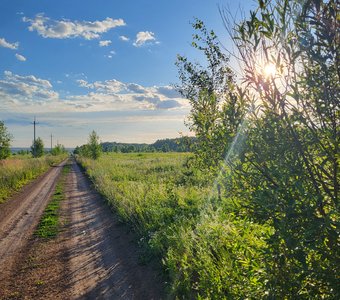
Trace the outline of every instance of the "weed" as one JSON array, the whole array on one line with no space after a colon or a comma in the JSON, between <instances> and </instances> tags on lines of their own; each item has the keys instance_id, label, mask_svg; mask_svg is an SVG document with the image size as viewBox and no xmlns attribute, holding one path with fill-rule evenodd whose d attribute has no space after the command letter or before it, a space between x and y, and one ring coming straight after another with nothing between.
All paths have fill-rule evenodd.
<instances>
[{"instance_id":1,"label":"weed","mask_svg":"<svg viewBox=\"0 0 340 300\"><path fill-rule=\"evenodd\" d=\"M63 183L66 176L70 169L70 165L65 165L62 171L62 175L57 184L53 195L51 200L47 206L41 219L36 230L35 235L42 238L53 238L58 234L60 225L59 215L60 203L64 198Z\"/></svg>"}]
</instances>

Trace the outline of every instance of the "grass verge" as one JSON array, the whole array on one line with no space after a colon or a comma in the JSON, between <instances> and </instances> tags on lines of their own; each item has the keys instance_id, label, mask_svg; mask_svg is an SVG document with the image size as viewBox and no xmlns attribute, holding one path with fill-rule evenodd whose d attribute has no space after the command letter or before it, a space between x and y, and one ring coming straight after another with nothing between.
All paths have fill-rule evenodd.
<instances>
[{"instance_id":1,"label":"grass verge","mask_svg":"<svg viewBox=\"0 0 340 300\"><path fill-rule=\"evenodd\" d=\"M60 224L59 219L59 213L61 201L64 199L64 191L63 189L65 178L70 169L70 165L66 164L63 168L61 177L60 177L56 186L55 191L52 198L47 206L41 219L36 230L35 235L42 238L51 238L56 237L59 231Z\"/></svg>"},{"instance_id":2,"label":"grass verge","mask_svg":"<svg viewBox=\"0 0 340 300\"><path fill-rule=\"evenodd\" d=\"M48 170L51 166L55 166L66 158L68 156L64 155L54 156L47 155L40 158L32 158L28 156L22 156L12 157L5 160L0 160L0 204L8 200L15 192L20 190L23 186L27 184Z\"/></svg>"}]
</instances>

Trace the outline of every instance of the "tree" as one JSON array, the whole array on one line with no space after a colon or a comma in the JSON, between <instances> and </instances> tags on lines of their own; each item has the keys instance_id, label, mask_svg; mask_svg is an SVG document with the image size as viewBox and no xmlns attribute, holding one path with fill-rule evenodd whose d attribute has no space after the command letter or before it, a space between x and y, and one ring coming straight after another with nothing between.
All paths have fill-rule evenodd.
<instances>
[{"instance_id":1,"label":"tree","mask_svg":"<svg viewBox=\"0 0 340 300\"><path fill-rule=\"evenodd\" d=\"M34 156L35 157L40 157L44 155L44 146L43 141L39 136L35 141L35 143L33 140L33 143L31 147L31 152Z\"/></svg>"},{"instance_id":2,"label":"tree","mask_svg":"<svg viewBox=\"0 0 340 300\"><path fill-rule=\"evenodd\" d=\"M88 148L89 156L93 159L98 159L102 152L102 149L100 144L99 137L95 131L94 130L90 133L88 141Z\"/></svg>"},{"instance_id":3,"label":"tree","mask_svg":"<svg viewBox=\"0 0 340 300\"><path fill-rule=\"evenodd\" d=\"M337 20L338 4L334 1L290 1L286 0L268 1L259 0L259 8L251 13L249 18L237 25L231 24L228 29L235 42L244 72L244 89L248 89L249 103L255 98L256 108L248 117L247 144L242 162L233 165L234 177L232 187L234 195L241 199L240 205L245 213L258 222L271 223L275 231L269 240L267 270L269 275L267 279L268 297L272 299L295 298L298 294L300 299L340 297L337 285L337 262L339 258L337 246L339 211L338 201L339 189L339 117L340 113L339 100L339 39ZM227 14L223 14L227 25ZM270 68L273 72L266 72Z\"/></svg>"},{"instance_id":4,"label":"tree","mask_svg":"<svg viewBox=\"0 0 340 300\"><path fill-rule=\"evenodd\" d=\"M340 56L338 24L338 5L336 0L310 0L306 1L288 0L258 0L258 8L239 24L235 24L228 19L228 13L221 11L229 32L234 40L243 71L240 84L233 81L218 67L224 56L219 54L215 39L205 38L206 47L197 46L208 56L207 69L200 68L183 58L179 60L182 94L188 98L191 104L190 127L196 134L200 148L196 152L197 158L207 166L217 166L222 162L225 152L230 146L243 117L247 120L244 129L246 141L239 158L228 161L220 180L223 184L220 201L216 206L219 210L226 209L230 214L246 218L252 222L271 226L273 232L266 241L265 262L261 280L265 285L262 295L264 299L340 299L338 283L339 192L339 153L340 137L339 132L340 108L339 104ZM224 111L222 100L226 99L227 106ZM203 37L212 34L202 30ZM243 108L252 107L246 115ZM240 298L257 298L250 295L245 295ZM202 24L198 23L195 29L202 29Z\"/></svg>"},{"instance_id":5,"label":"tree","mask_svg":"<svg viewBox=\"0 0 340 300\"><path fill-rule=\"evenodd\" d=\"M51 154L54 155L54 156L63 154L67 152L68 151L66 151L64 146L60 144L58 144L51 150Z\"/></svg>"},{"instance_id":6,"label":"tree","mask_svg":"<svg viewBox=\"0 0 340 300\"><path fill-rule=\"evenodd\" d=\"M11 153L10 148L10 143L13 137L12 136L8 131L6 126L5 126L3 121L0 121L0 160L3 159L5 159L10 156Z\"/></svg>"},{"instance_id":7,"label":"tree","mask_svg":"<svg viewBox=\"0 0 340 300\"><path fill-rule=\"evenodd\" d=\"M192 27L198 32L193 37L192 46L203 53L207 63L206 67L191 62L185 57L178 55L176 64L179 70L179 78L181 82L177 87L178 91L191 102L191 111L189 117L189 127L195 134L197 138L197 144L195 148L196 157L196 161L199 167L208 170L212 170L216 173L219 168L220 162L224 157L228 148L234 137L246 111L246 108L242 100L243 96L234 81L234 75L229 66L229 57L223 52L215 34L213 31L208 31L202 21L196 19Z\"/></svg>"}]
</instances>

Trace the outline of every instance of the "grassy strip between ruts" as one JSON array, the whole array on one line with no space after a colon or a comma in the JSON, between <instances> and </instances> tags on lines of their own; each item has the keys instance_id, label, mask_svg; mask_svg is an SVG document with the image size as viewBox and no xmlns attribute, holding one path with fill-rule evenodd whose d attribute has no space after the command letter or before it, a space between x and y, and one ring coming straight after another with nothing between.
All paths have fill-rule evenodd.
<instances>
[{"instance_id":1,"label":"grassy strip between ruts","mask_svg":"<svg viewBox=\"0 0 340 300\"><path fill-rule=\"evenodd\" d=\"M61 177L59 179L54 192L52 198L47 206L41 219L36 230L35 235L42 238L52 238L58 235L60 222L59 221L59 214L60 204L64 197L64 191L63 186L65 179L65 177L70 170L70 165L66 164L63 168Z\"/></svg>"}]
</instances>

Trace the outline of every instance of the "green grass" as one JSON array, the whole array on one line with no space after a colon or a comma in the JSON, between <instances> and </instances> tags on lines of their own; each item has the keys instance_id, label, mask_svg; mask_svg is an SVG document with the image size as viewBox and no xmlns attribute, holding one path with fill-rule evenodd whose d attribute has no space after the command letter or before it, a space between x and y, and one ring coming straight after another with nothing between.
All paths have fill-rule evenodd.
<instances>
[{"instance_id":1,"label":"green grass","mask_svg":"<svg viewBox=\"0 0 340 300\"><path fill-rule=\"evenodd\" d=\"M78 158L99 191L118 214L122 221L131 225L139 235L139 243L143 251L142 261L147 262L151 259L157 260L163 267L168 284L168 292L171 297L181 299L246 299L261 299L264 294L265 262L264 255L266 247L266 240L272 232L271 227L265 224L257 224L234 213L232 207L233 199L224 198L220 200L215 196L210 199L211 184L200 177L196 171L186 167L190 154L176 153L168 153L122 154L112 153L95 160Z\"/></svg>"},{"instance_id":2,"label":"green grass","mask_svg":"<svg viewBox=\"0 0 340 300\"><path fill-rule=\"evenodd\" d=\"M27 155L19 155L0 161L0 204L6 201L14 192L19 191L22 187L42 174L48 170L50 166L54 165L60 162L68 156L63 155L59 156L51 156L47 155L43 157L39 158L33 158Z\"/></svg>"},{"instance_id":3,"label":"green grass","mask_svg":"<svg viewBox=\"0 0 340 300\"><path fill-rule=\"evenodd\" d=\"M63 187L66 174L70 171L70 165L65 165L62 171L62 175L59 180L57 184L52 198L47 206L41 219L36 230L35 235L42 238L52 238L57 236L60 227L59 214L60 206L61 202L64 198L64 192Z\"/></svg>"}]
</instances>

